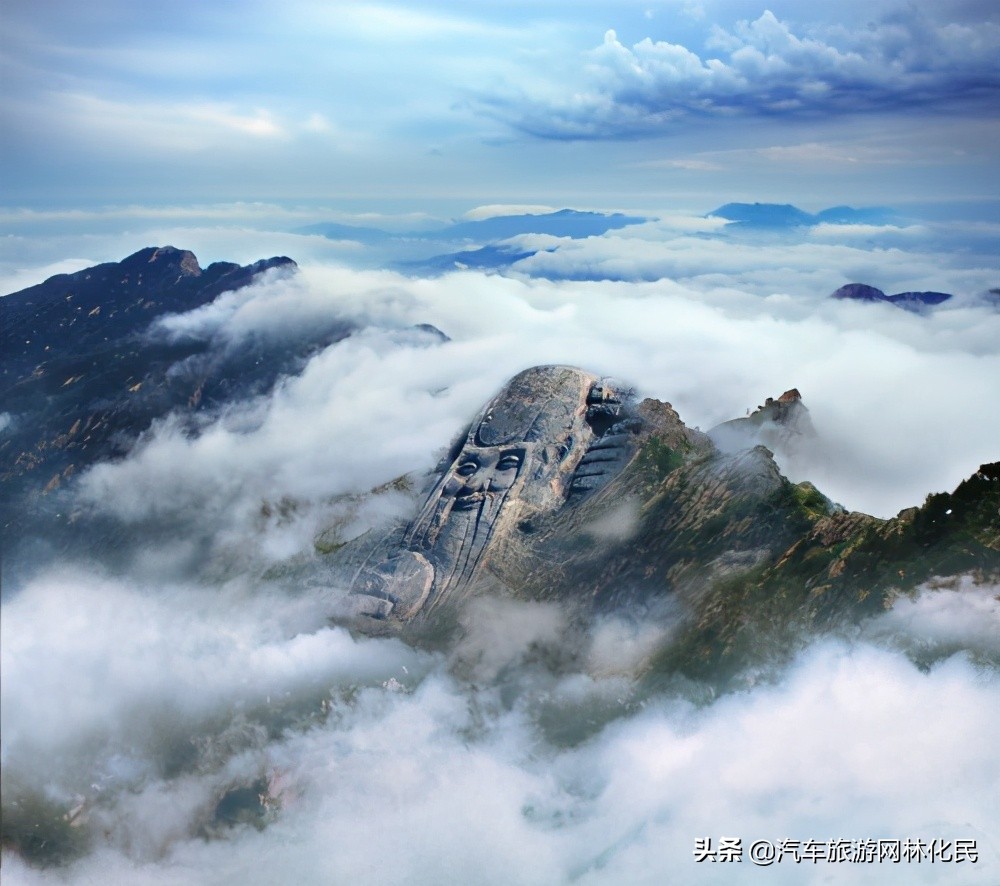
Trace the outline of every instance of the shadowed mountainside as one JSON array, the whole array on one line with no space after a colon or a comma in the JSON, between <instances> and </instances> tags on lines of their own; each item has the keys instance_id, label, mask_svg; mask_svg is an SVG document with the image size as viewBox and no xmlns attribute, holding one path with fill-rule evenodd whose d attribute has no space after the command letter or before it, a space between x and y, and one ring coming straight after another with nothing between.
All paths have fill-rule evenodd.
<instances>
[{"instance_id":1,"label":"shadowed mountainside","mask_svg":"<svg viewBox=\"0 0 1000 886\"><path fill-rule=\"evenodd\" d=\"M291 259L278 257L243 266L219 261L202 270L193 253L169 247L149 247L117 263L106 263L70 275L57 275L37 285L0 299L4 319L0 342L4 355L0 384L4 409L11 417L0 451L7 466L1 478L6 484L33 473L49 489L88 464L124 454L131 440L155 418L177 409L200 410L228 401L238 390L244 394L269 388L278 368L253 350L226 354L209 339L190 336L182 338L149 334L154 321L206 305L223 293L244 288L265 271L292 273L297 267Z\"/></svg>"},{"instance_id":2,"label":"shadowed mountainside","mask_svg":"<svg viewBox=\"0 0 1000 886\"><path fill-rule=\"evenodd\" d=\"M351 331L344 323L293 346L256 340L234 348L208 334L170 335L157 328L159 320L211 304L218 296L250 285L263 274L292 274L298 266L289 258L276 257L245 266L220 261L202 269L193 253L169 247L143 249L120 262L102 264L73 274L55 276L35 286L0 298L2 363L0 399L8 419L0 438L3 502L0 512L8 566L19 535L46 509L38 507L39 496L52 491L91 464L123 456L153 420L170 414L195 416L242 397L268 392L280 375L300 368L311 353Z\"/></svg>"}]
</instances>

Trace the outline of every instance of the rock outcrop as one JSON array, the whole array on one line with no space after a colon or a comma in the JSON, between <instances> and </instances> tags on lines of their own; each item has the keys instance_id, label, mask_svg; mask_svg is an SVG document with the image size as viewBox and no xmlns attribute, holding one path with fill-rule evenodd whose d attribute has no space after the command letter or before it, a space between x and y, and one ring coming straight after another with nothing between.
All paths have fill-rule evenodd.
<instances>
[{"instance_id":1,"label":"rock outcrop","mask_svg":"<svg viewBox=\"0 0 1000 886\"><path fill-rule=\"evenodd\" d=\"M758 442L763 429L798 434L814 433L797 389L765 402L752 416L722 425L708 435L686 427L671 405L648 399L636 404L626 386L567 367L536 367L519 374L484 407L437 473L416 518L380 539L363 538L340 547L326 560L335 586L350 586L350 594L335 598L333 616L366 632L426 631L429 625L450 623L469 596L487 594L558 603L587 617L600 612L630 613L647 618L682 612L682 628L670 644L669 660L657 665L674 671L726 673L726 661L745 663L749 648L759 648L759 638L808 627L821 629L883 611L896 596L937 575L973 574L1000 579L1000 465L985 465L951 495L938 495L888 521L842 509L808 483L793 484L782 475L770 450Z\"/></svg>"},{"instance_id":2,"label":"rock outcrop","mask_svg":"<svg viewBox=\"0 0 1000 886\"><path fill-rule=\"evenodd\" d=\"M599 489L624 467L635 448L631 440L643 422L630 406L629 393L616 383L566 366L541 366L520 372L478 413L460 446L442 466L421 510L397 542L394 538L375 550L359 570L346 603L348 615L406 620L469 593L500 550L507 550L513 537L526 533L551 514Z\"/></svg>"},{"instance_id":3,"label":"rock outcrop","mask_svg":"<svg viewBox=\"0 0 1000 886\"><path fill-rule=\"evenodd\" d=\"M731 453L761 444L771 450L793 453L805 446L817 435L799 391L794 388L786 391L776 399L768 397L763 405L745 417L723 423L709 431L709 436L722 452Z\"/></svg>"}]
</instances>

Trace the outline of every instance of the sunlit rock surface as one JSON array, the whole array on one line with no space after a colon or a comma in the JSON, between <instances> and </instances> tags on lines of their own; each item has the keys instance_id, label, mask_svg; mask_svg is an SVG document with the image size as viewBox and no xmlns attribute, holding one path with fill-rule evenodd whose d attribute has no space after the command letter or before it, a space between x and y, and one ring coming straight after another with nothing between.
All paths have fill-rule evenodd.
<instances>
[{"instance_id":1,"label":"sunlit rock surface","mask_svg":"<svg viewBox=\"0 0 1000 886\"><path fill-rule=\"evenodd\" d=\"M570 367L544 366L522 371L478 413L459 448L442 468L420 512L404 532L399 551L392 541L384 545L364 564L354 582L349 607L360 616L411 618L424 608L433 609L455 595L463 596L493 560L497 551L509 547L512 537L532 533L532 525L564 507L571 496L594 490L622 467L629 450L629 437L640 425L614 383Z\"/></svg>"}]
</instances>

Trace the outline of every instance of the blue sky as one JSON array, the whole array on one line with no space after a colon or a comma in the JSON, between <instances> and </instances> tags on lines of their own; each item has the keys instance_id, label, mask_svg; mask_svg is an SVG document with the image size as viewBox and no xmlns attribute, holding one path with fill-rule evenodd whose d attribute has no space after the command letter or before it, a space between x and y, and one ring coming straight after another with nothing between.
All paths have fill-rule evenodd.
<instances>
[{"instance_id":1,"label":"blue sky","mask_svg":"<svg viewBox=\"0 0 1000 886\"><path fill-rule=\"evenodd\" d=\"M813 209L827 205L969 200L999 196L996 148L1000 134L1000 12L988 2L842 2L834 3L640 2L327 3L311 0L137 4L123 0L27 2L5 2L2 44L2 199L8 206L63 207L102 204L268 200L370 201L372 205L473 205L494 200L582 206L682 206L704 210L730 199L794 202Z\"/></svg>"}]
</instances>

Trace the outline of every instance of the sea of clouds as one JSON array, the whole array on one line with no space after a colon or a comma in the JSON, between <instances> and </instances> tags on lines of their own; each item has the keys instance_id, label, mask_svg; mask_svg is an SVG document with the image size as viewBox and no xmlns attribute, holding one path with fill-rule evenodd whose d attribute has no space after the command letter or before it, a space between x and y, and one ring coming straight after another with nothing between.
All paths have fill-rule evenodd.
<instances>
[{"instance_id":1,"label":"sea of clouds","mask_svg":"<svg viewBox=\"0 0 1000 886\"><path fill-rule=\"evenodd\" d=\"M5 805L34 801L50 816L72 816L90 851L64 869L37 870L10 852L3 857L6 882L266 883L270 882L473 883L656 883L675 876L692 883L733 882L731 870L692 861L697 838L789 839L974 839L980 849L979 863L752 868L745 859L738 882L990 883L999 869L996 733L1000 720L998 673L952 643L986 644L995 663L1000 612L995 589L928 590L900 616L889 612L862 637L819 640L751 689L706 702L704 691L641 693L628 674L651 644L633 624L601 624L579 637L576 667L550 668L538 662L537 647L560 643L560 613L515 603L470 613L464 641L451 655L414 651L395 640L355 640L342 629L319 628L310 604L232 588L139 587L77 571L38 579L4 611ZM274 812L263 825L212 821L225 792L247 785L268 793ZM900 647L941 643L940 661L919 669ZM947 609L947 637L941 637L940 610Z\"/></svg>"},{"instance_id":2,"label":"sea of clouds","mask_svg":"<svg viewBox=\"0 0 1000 886\"><path fill-rule=\"evenodd\" d=\"M366 268L357 251L313 237L222 227L166 228L34 242L32 267L4 263L4 282L35 283L67 256L83 256L81 267L167 241L208 261L288 253L302 266L290 280L272 277L187 315L164 318L150 335L202 336L224 349L255 335L289 340L321 323L351 321L359 332L319 353L266 397L226 406L194 434L179 420L158 421L122 462L94 466L65 495L80 514L116 523L128 559L46 562L4 602L1 620L4 818L36 815L40 838L80 849L60 868L40 869L5 851L4 882L270 883L274 882L455 883L995 882L1000 871L1000 767L993 747L1000 722L1000 588L928 588L852 634L817 638L778 670L762 671L738 693L687 683L655 692L635 677L671 630L622 618L572 626L553 605L480 602L468 609L453 647L416 650L395 639L360 639L325 622L335 588L296 585L290 564L313 561L316 534L348 514L351 534L409 512L414 498L400 492L357 507L356 496L406 473L419 479L478 407L518 370L537 363L567 363L634 382L640 394L670 401L688 424L705 430L795 386L801 391L819 436L809 447L778 457L791 479L808 479L845 506L886 517L956 483L999 454L1000 316L980 295L996 282L993 268L888 231L892 244L860 242L856 232L754 242L714 235L716 222L674 215L624 233L535 245L547 250L501 274L460 271L431 278ZM739 867L693 862L696 838L758 839L967 838L979 841L979 864ZM938 289L957 293L955 301L924 317L894 307L829 301L824 296L848 280L873 283L886 291ZM269 815L249 823L219 821L220 802L238 788L265 794ZM444 343L412 327L430 322L451 338Z\"/></svg>"}]
</instances>

